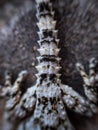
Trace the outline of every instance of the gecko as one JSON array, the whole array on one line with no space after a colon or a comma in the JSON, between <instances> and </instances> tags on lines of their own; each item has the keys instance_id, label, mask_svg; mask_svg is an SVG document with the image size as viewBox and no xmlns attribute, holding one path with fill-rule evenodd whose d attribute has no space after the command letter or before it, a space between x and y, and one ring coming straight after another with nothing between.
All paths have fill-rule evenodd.
<instances>
[{"instance_id":1,"label":"gecko","mask_svg":"<svg viewBox=\"0 0 98 130\"><path fill-rule=\"evenodd\" d=\"M41 56L37 56L38 64L36 68L38 72L36 75L37 79L35 85L34 85L27 89L27 91L23 94L21 91L21 83L26 79L28 72L25 70L21 71L18 75L17 79L16 80L12 85L11 80L11 74L10 72L6 72L5 79L5 87L2 87L1 90L0 96L6 98L6 111L8 111L10 118L13 117L16 119L23 119L29 117L27 116L32 116L32 127L28 130L75 130L75 129L71 123L67 113L66 109L73 111L82 115L88 116L90 117L98 112L97 104L98 100L98 72L97 66L98 68L98 62L95 58L91 58L89 62L89 74L86 73L82 64L77 62L76 67L80 74L82 78L84 83L83 84L84 92L86 97L82 96L71 87L69 85L63 84L61 83L60 76L61 76L60 71L61 68L60 63L61 59L59 56L60 48L58 47L60 39L58 39L58 31L56 28L56 22L54 19L54 13L52 5L52 2L49 0L36 0L36 16L38 20L37 25L39 30L38 33L39 38L37 42L39 44L39 48L37 49L40 55Z\"/></svg>"}]
</instances>

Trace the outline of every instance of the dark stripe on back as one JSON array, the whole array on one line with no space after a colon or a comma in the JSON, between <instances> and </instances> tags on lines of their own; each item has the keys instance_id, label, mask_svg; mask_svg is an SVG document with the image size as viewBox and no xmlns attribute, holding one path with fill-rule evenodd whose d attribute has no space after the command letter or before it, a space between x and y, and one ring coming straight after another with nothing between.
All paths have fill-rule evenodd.
<instances>
[{"instance_id":1,"label":"dark stripe on back","mask_svg":"<svg viewBox=\"0 0 98 130\"><path fill-rule=\"evenodd\" d=\"M45 62L43 61L49 62L49 61L58 63L59 62L55 59L57 58L53 58L49 57L50 58L46 57L42 57L44 58L40 59L40 62Z\"/></svg>"},{"instance_id":2,"label":"dark stripe on back","mask_svg":"<svg viewBox=\"0 0 98 130\"><path fill-rule=\"evenodd\" d=\"M51 12L52 7L49 5L49 2L45 3L47 2L42 2L40 3L39 3L38 7L38 11L41 12L48 11L46 12Z\"/></svg>"},{"instance_id":3,"label":"dark stripe on back","mask_svg":"<svg viewBox=\"0 0 98 130\"><path fill-rule=\"evenodd\" d=\"M54 55L42 55L42 58L49 58L47 59L51 58L52 60L52 58L56 59L58 57Z\"/></svg>"},{"instance_id":4,"label":"dark stripe on back","mask_svg":"<svg viewBox=\"0 0 98 130\"><path fill-rule=\"evenodd\" d=\"M44 30L42 31L43 35L45 38L48 37L53 37L53 31L51 30L45 29L47 30Z\"/></svg>"},{"instance_id":5,"label":"dark stripe on back","mask_svg":"<svg viewBox=\"0 0 98 130\"><path fill-rule=\"evenodd\" d=\"M51 16L52 18L52 14L49 12L41 12L43 13L39 13L38 16L39 17Z\"/></svg>"},{"instance_id":6,"label":"dark stripe on back","mask_svg":"<svg viewBox=\"0 0 98 130\"><path fill-rule=\"evenodd\" d=\"M49 80L53 82L55 82L56 76L57 78L56 74L52 73L54 74L49 74L43 73L45 74L41 74L40 77L41 77L40 80L40 84L41 84L43 80L47 79L48 76L49 78Z\"/></svg>"},{"instance_id":7,"label":"dark stripe on back","mask_svg":"<svg viewBox=\"0 0 98 130\"><path fill-rule=\"evenodd\" d=\"M56 37L54 36L53 35L54 31L53 33L54 30L45 29L43 30L42 31L42 39L49 38L47 37L54 38Z\"/></svg>"},{"instance_id":8,"label":"dark stripe on back","mask_svg":"<svg viewBox=\"0 0 98 130\"><path fill-rule=\"evenodd\" d=\"M46 44L44 43L51 44L52 43L53 45L53 43L57 45L57 41L56 43L55 38L54 38L50 40L44 39L40 41L41 45Z\"/></svg>"},{"instance_id":9,"label":"dark stripe on back","mask_svg":"<svg viewBox=\"0 0 98 130\"><path fill-rule=\"evenodd\" d=\"M40 3L38 7L39 17L43 16L44 18L46 15L51 16L52 16L51 9L52 11L52 8L49 4L48 2L44 2Z\"/></svg>"},{"instance_id":10,"label":"dark stripe on back","mask_svg":"<svg viewBox=\"0 0 98 130\"><path fill-rule=\"evenodd\" d=\"M49 77L50 80L54 80L56 78L56 74L50 74Z\"/></svg>"}]
</instances>

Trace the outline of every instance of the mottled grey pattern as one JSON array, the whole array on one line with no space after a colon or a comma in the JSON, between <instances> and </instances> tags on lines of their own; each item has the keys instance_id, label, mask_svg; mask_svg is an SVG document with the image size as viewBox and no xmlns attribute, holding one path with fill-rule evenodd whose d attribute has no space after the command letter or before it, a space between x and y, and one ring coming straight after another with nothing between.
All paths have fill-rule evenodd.
<instances>
[{"instance_id":1,"label":"mottled grey pattern","mask_svg":"<svg viewBox=\"0 0 98 130\"><path fill-rule=\"evenodd\" d=\"M40 41L38 42L41 48L37 50L39 51L41 56L39 57L38 58L39 62L37 67L36 65L36 67L39 73L37 75L37 80L36 85L28 89L26 93L22 96L19 89L18 88L18 93L17 91L14 87L14 84L10 91L9 90L10 96L9 105L10 109L14 108L11 112L10 116L14 114L15 117L23 118L28 115L28 113L32 114L33 112L33 115L30 121L31 123L31 127L30 129L37 129L41 130L48 129L68 130L72 130L73 129L70 123L67 115L65 111L66 107L78 113L86 115L91 116L93 112L96 113L96 107L92 102L90 99L91 95L88 95L87 91L86 89L85 93L87 96L88 100L82 97L76 92L73 89L66 85L61 84L59 77L60 77L59 71L61 67L60 67L59 63L60 59L58 56L59 49L57 45L59 41L57 38L57 31L55 30L55 26L56 22L53 19L53 13L51 5L48 0L44 0L44 2L39 0L38 5L38 9L37 16L39 21L38 25L39 29L40 30L38 34L39 34ZM92 77L93 76L96 78L93 81L94 86L91 87L97 87L96 83L98 79L95 63L94 62L94 66L92 70L93 70L95 75L93 75L91 75L91 79ZM42 9L42 12L39 10L40 4L44 5L44 8L47 9L47 5L50 7L49 10L44 10L46 11L45 13ZM90 91L92 95L95 95L97 89L93 90L94 91ZM84 72L80 64L78 64L79 69L80 67L80 72ZM26 129L29 129L30 123L28 127L28 125L26 125ZM45 33L49 31L52 30L52 34L50 33ZM16 81L16 86L21 83ZM20 99L22 100L18 100L18 104L17 101L15 104L16 99ZM95 99L94 103L96 104L97 101ZM41 42L45 43L42 46ZM93 65L91 61L90 66ZM13 103L14 105L13 107L11 106ZM86 81L85 85L87 83L87 79ZM42 61L41 63L41 59L43 59ZM12 90L14 89L15 91ZM13 99L14 96L14 101ZM12 98L12 103L11 101Z\"/></svg>"}]
</instances>

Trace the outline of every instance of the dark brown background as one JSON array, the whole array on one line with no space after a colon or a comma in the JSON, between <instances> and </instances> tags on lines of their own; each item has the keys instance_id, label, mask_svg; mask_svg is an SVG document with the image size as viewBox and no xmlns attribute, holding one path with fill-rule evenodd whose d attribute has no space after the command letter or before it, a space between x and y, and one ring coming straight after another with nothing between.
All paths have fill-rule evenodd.
<instances>
[{"instance_id":1,"label":"dark brown background","mask_svg":"<svg viewBox=\"0 0 98 130\"><path fill-rule=\"evenodd\" d=\"M80 93L84 96L82 85L83 83L81 78L75 67L75 64L77 61L83 63L88 73L88 62L91 57L96 57L98 60L98 1L96 0L52 0L54 8L56 12L55 14L55 18L57 21L57 28L59 31L58 36L60 39L60 45L59 45L61 49L60 56L62 59L61 63L62 69L61 71L62 75L62 82L71 86ZM13 79L15 79L19 71L26 69L29 71L29 75L24 87L27 87L34 83L35 79L36 79L34 75L36 72L34 67L37 63L36 58L39 55L36 49L38 46L36 42L38 38L37 33L38 30L36 24L36 15L35 17L36 11L35 4L34 0L0 0L0 82L3 86L4 82L4 73L6 69L12 70L13 75ZM98 116L95 116L90 119L86 117L82 117L73 113L69 113L70 118L77 130L98 130ZM4 107L4 100L0 100L0 130L10 130L9 123L3 119ZM32 67L32 63L34 64Z\"/></svg>"}]
</instances>

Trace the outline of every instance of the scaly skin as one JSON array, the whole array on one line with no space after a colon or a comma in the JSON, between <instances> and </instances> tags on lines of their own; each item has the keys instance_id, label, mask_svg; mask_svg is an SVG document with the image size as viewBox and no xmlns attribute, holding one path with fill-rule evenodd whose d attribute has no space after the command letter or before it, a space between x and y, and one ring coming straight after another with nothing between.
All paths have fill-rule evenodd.
<instances>
[{"instance_id":1,"label":"scaly skin","mask_svg":"<svg viewBox=\"0 0 98 130\"><path fill-rule=\"evenodd\" d=\"M98 97L97 99L98 93L97 94L98 80L98 73L96 67L97 69L97 61L93 58L90 62L89 69L90 67L90 73L88 77L84 71L83 66L79 63L77 63L77 67L83 79L84 83L84 91L87 98L82 97L82 96L75 91L69 86L61 83L59 71L61 67L59 63L60 59L58 55L60 48L58 48L59 40L57 37L57 32L59 32L55 29L56 23L54 19L54 13L52 7L52 3L48 0L36 0L37 6L37 15L38 21L37 25L39 29L38 36L39 34L39 41L38 39L39 48L38 50L41 56L37 57L38 61L38 66L37 64L36 68L38 71L36 84L28 89L25 94L22 95L21 92L20 87L20 83L24 80L27 73L26 71L22 71L15 82L12 86L10 80L11 79L9 74L7 74L6 79L6 90L5 87L2 91L2 96L7 96L8 94L8 97L6 105L7 110L9 110L10 116L14 115L15 118L21 118L21 119L28 116L28 113L30 113L32 117L32 122L31 120L32 127L28 130L34 130L38 128L40 130L74 130L74 129L69 120L68 116L66 112L66 108L86 116L91 116L95 113L97 113L97 105Z\"/></svg>"}]
</instances>

